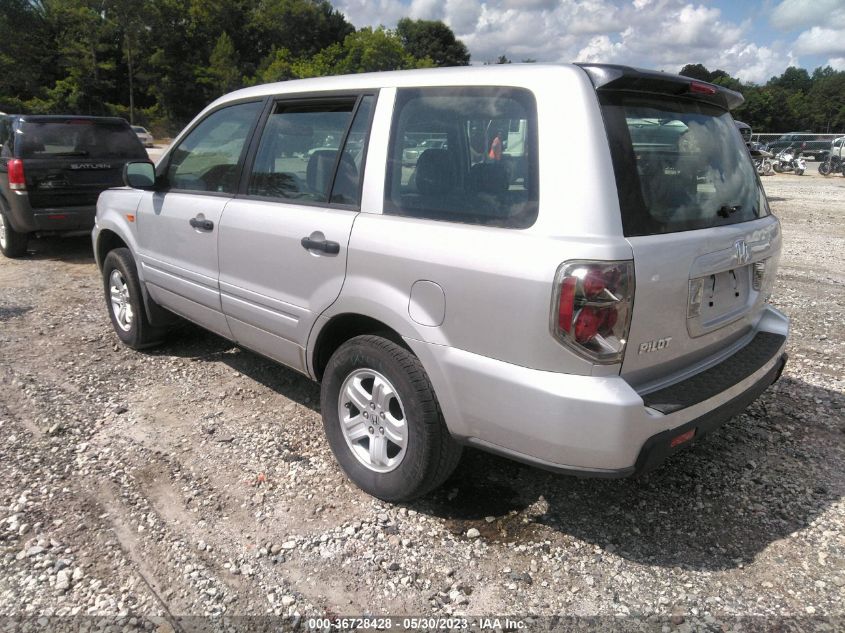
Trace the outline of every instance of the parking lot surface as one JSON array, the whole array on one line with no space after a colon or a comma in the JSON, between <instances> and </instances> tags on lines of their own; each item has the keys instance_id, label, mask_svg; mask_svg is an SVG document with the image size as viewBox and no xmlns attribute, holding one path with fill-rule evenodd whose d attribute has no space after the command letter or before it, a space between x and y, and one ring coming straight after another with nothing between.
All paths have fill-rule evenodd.
<instances>
[{"instance_id":1,"label":"parking lot surface","mask_svg":"<svg viewBox=\"0 0 845 633\"><path fill-rule=\"evenodd\" d=\"M29 257L0 261L0 615L105 615L180 628L173 616L419 614L618 616L633 623L651 617L672 630L733 629L739 616L753 616L744 629L787 621L803 626L842 616L845 603L845 377L845 178L817 176L814 163L805 177L781 175L763 179L774 210L783 222L784 248L773 303L793 318L788 362L783 378L744 413L644 478L610 481L559 476L468 449L454 477L433 495L408 505L381 504L348 483L334 462L322 433L318 386L301 376L186 323L175 330L163 347L139 353L120 346L108 320L100 279L86 238L35 240Z\"/></svg>"}]
</instances>

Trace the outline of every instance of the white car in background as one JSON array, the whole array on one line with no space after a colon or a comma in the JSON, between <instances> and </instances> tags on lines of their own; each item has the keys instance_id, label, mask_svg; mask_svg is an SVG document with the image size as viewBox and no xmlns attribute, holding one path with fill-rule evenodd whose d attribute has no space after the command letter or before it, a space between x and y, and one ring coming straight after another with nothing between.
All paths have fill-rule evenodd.
<instances>
[{"instance_id":1,"label":"white car in background","mask_svg":"<svg viewBox=\"0 0 845 633\"><path fill-rule=\"evenodd\" d=\"M132 129L135 132L139 139L145 147L153 147L154 143L154 139L151 133L145 128L141 126L134 126L133 124Z\"/></svg>"}]
</instances>

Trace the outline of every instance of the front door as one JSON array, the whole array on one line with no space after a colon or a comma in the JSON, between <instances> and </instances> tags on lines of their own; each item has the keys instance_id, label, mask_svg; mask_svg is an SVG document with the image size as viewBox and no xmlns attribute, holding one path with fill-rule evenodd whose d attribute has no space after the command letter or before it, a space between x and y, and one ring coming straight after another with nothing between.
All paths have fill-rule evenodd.
<instances>
[{"instance_id":1,"label":"front door","mask_svg":"<svg viewBox=\"0 0 845 633\"><path fill-rule=\"evenodd\" d=\"M249 139L263 105L260 100L225 107L211 113L190 131L168 155L165 176L166 189L145 193L137 212L139 251L143 279L153 299L163 306L219 334L231 338L221 307L218 279L218 231L223 210L235 194L240 173L240 166Z\"/></svg>"},{"instance_id":2,"label":"front door","mask_svg":"<svg viewBox=\"0 0 845 633\"><path fill-rule=\"evenodd\" d=\"M307 371L304 351L314 319L337 299L345 277L348 241L359 206L364 150L375 98L371 95L353 95L312 100L278 101L270 112L240 195L227 205L220 223L219 255L222 308L235 341L301 371Z\"/></svg>"}]
</instances>

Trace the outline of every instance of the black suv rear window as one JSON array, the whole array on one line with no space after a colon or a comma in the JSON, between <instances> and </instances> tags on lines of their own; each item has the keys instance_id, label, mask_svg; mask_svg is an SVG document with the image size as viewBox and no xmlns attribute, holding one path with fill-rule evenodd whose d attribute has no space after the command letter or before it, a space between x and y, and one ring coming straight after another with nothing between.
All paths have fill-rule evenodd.
<instances>
[{"instance_id":1,"label":"black suv rear window","mask_svg":"<svg viewBox=\"0 0 845 633\"><path fill-rule=\"evenodd\" d=\"M76 157L102 159L147 159L147 154L136 135L127 124L117 121L82 119L54 120L25 120L20 124L15 141L16 153L22 158Z\"/></svg>"},{"instance_id":2,"label":"black suv rear window","mask_svg":"<svg viewBox=\"0 0 845 633\"><path fill-rule=\"evenodd\" d=\"M625 236L658 234L706 228L749 221L768 214L768 205L746 147L729 113L715 106L691 100L608 92L600 95L601 103L613 161Z\"/></svg>"}]
</instances>

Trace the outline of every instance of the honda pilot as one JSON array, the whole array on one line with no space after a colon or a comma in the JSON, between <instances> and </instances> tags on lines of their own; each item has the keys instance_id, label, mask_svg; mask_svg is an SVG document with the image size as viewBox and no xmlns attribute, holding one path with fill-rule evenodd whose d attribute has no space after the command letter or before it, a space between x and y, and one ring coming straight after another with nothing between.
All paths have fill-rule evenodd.
<instances>
[{"instance_id":1,"label":"honda pilot","mask_svg":"<svg viewBox=\"0 0 845 633\"><path fill-rule=\"evenodd\" d=\"M155 166L146 161L126 164L125 186L100 195L93 237L108 312L118 338L134 349L161 343L175 314L320 382L324 432L339 465L353 482L375 497L398 502L429 492L450 476L465 444L562 473L616 477L646 471L743 410L780 376L784 363L789 320L769 305L783 237L729 110L743 102L739 93L684 77L611 65L583 64L438 69L311 79L251 87L222 97L198 115ZM441 139L409 163L405 153L421 139Z\"/></svg>"}]
</instances>

